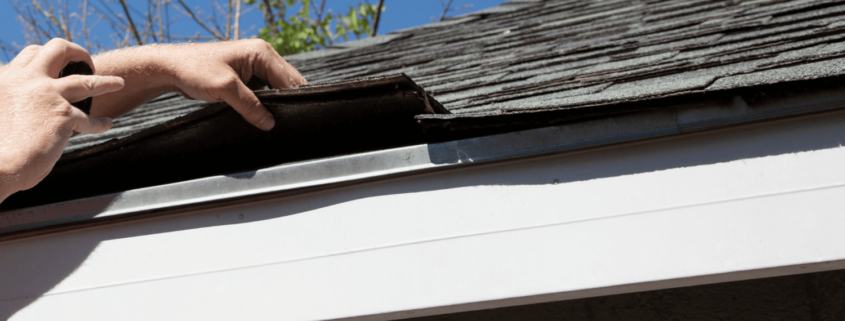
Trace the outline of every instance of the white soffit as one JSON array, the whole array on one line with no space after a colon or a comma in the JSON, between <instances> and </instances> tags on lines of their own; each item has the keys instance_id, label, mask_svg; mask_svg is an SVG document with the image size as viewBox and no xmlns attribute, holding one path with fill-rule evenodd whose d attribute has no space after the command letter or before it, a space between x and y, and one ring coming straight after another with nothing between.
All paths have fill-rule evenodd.
<instances>
[{"instance_id":1,"label":"white soffit","mask_svg":"<svg viewBox=\"0 0 845 321\"><path fill-rule=\"evenodd\" d=\"M307 320L353 318L381 320L548 301L845 268L845 214L845 171L841 170L845 159L845 113L837 112L603 148L409 176L304 194L9 241L0 243L0 316L18 320L204 319Z\"/></svg>"}]
</instances>

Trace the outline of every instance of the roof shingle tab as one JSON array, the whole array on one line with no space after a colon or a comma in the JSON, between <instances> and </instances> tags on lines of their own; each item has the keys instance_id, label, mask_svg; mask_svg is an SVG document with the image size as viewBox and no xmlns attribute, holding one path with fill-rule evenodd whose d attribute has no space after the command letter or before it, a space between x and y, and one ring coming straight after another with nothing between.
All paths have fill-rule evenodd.
<instances>
[{"instance_id":1,"label":"roof shingle tab","mask_svg":"<svg viewBox=\"0 0 845 321\"><path fill-rule=\"evenodd\" d=\"M289 60L313 83L405 72L453 112L452 123L464 117L474 117L476 124L482 114L506 115L583 108L701 92L742 88L764 84L845 75L842 59L845 54L845 1L812 0L698 1L576 0L518 0L495 8L448 19L442 22L398 31L379 37L342 44L326 50L290 56ZM128 134L203 107L204 103L192 102L176 96L148 104L115 122L115 128L100 136L80 135L71 140L69 151ZM441 119L446 116L423 116L420 121Z\"/></svg>"}]
</instances>

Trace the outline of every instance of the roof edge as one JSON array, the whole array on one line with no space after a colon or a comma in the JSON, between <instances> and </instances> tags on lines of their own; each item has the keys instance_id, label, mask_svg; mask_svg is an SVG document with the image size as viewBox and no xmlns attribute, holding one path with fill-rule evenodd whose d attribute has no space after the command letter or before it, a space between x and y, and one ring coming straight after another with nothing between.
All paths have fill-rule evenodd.
<instances>
[{"instance_id":1,"label":"roof edge","mask_svg":"<svg viewBox=\"0 0 845 321\"><path fill-rule=\"evenodd\" d=\"M747 99L739 94L724 102L712 102L632 113L541 128L474 138L396 148L364 153L286 164L238 174L216 176L46 205L0 212L0 241L27 237L121 220L129 220L202 207L253 201L402 176L414 175L458 167L559 153L743 124L845 109L845 91L840 88L827 88L797 96ZM324 171L329 166L334 171Z\"/></svg>"}]
</instances>

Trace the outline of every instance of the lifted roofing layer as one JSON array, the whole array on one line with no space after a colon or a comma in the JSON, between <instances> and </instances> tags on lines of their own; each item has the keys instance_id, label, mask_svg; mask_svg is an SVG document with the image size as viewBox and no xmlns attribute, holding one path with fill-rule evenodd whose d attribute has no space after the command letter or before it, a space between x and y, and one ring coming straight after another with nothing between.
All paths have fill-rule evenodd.
<instances>
[{"instance_id":1,"label":"lifted roofing layer","mask_svg":"<svg viewBox=\"0 0 845 321\"><path fill-rule=\"evenodd\" d=\"M5 209L39 205L210 176L247 171L289 162L418 143L422 142L422 132L413 117L421 113L448 112L403 74L307 86L296 89L259 92L258 96L276 119L276 127L268 132L261 131L244 121L240 115L223 103L210 106L127 137L64 154L50 174L35 188L14 194L2 204Z\"/></svg>"}]
</instances>

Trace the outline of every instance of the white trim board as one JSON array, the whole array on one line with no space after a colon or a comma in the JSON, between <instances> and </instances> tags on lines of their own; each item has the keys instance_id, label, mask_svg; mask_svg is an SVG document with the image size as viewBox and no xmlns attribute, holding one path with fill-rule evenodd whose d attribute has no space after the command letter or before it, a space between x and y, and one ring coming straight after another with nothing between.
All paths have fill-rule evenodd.
<instances>
[{"instance_id":1,"label":"white trim board","mask_svg":"<svg viewBox=\"0 0 845 321\"><path fill-rule=\"evenodd\" d=\"M478 309L841 268L845 253L845 215L840 214L845 206L845 151L838 143L845 138L845 113L834 113L591 150L411 176L289 197L28 238L0 243L0 317L12 315L12 320L71 319L89 320L126 319L257 319L310 320L339 318L386 319Z\"/></svg>"}]
</instances>

